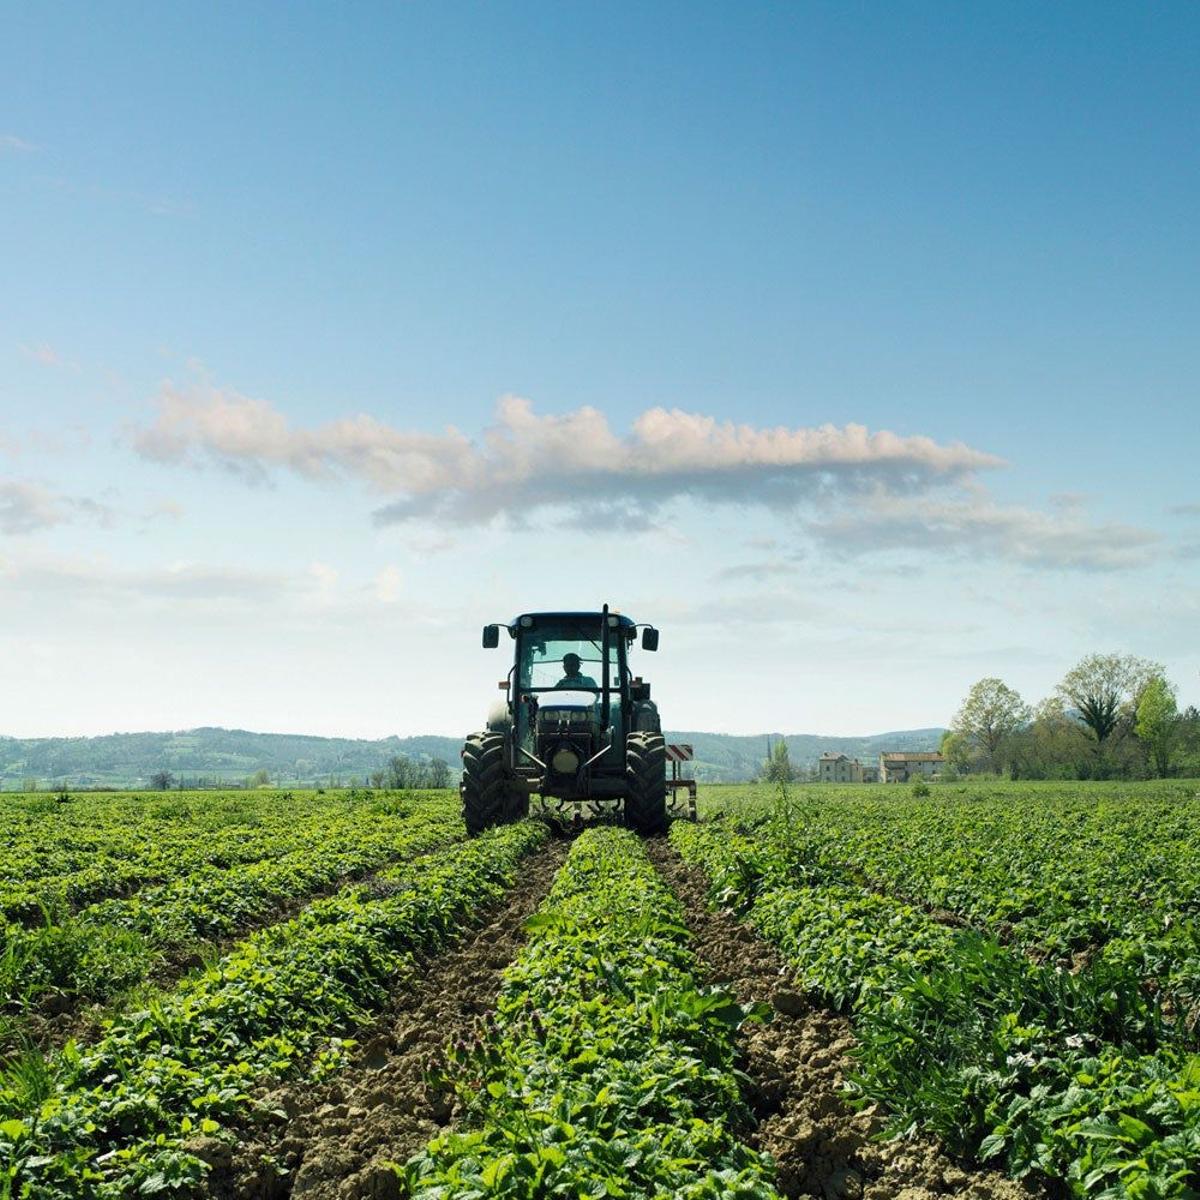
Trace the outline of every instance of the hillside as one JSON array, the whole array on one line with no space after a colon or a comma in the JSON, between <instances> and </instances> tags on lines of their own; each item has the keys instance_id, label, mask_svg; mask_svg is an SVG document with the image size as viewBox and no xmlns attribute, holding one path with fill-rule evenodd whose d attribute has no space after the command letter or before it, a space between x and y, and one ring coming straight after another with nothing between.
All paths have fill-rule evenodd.
<instances>
[{"instance_id":1,"label":"hillside","mask_svg":"<svg viewBox=\"0 0 1200 1200\"><path fill-rule=\"evenodd\" d=\"M457 769L460 739L430 735L364 740L202 728L187 731L114 734L96 737L19 739L0 737L0 786L11 791L33 778L42 786L144 786L155 771L168 770L187 781L238 782L262 769L279 783L346 783L364 778L397 754L422 759L441 758ZM668 732L669 741L690 743L695 747L698 779L733 781L751 778L765 757L768 737L773 743L781 734L741 736L693 731ZM854 756L876 756L881 749L936 749L941 729L920 729L853 738L800 734L785 734L794 764L802 768L812 763L823 750L835 750Z\"/></svg>"}]
</instances>

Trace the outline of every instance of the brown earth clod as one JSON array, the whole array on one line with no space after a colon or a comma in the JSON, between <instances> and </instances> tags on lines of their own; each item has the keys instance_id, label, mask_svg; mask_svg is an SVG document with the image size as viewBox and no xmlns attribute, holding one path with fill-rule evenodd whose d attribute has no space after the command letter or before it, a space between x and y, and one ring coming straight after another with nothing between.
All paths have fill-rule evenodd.
<instances>
[{"instance_id":1,"label":"brown earth clod","mask_svg":"<svg viewBox=\"0 0 1200 1200\"><path fill-rule=\"evenodd\" d=\"M753 1084L747 1097L759 1121L747 1142L770 1154L778 1166L777 1188L787 1197L815 1196L828 1200L938 1200L949 1195L973 1200L1031 1200L1041 1194L1002 1175L955 1162L930 1138L878 1140L886 1121L875 1109L857 1111L849 1105L843 1085L853 1066L850 1056L855 1040L848 1019L817 1004L792 985L792 977L780 955L751 928L732 915L709 908L703 874L685 865L666 838L648 842L652 859L684 907L696 951L710 982L728 989L743 1005L766 1000L774 1011L769 1022L748 1024L741 1037L745 1061L740 1065Z\"/></svg>"},{"instance_id":2,"label":"brown earth clod","mask_svg":"<svg viewBox=\"0 0 1200 1200\"><path fill-rule=\"evenodd\" d=\"M455 1118L453 1097L428 1089L427 1066L455 1038L468 1038L480 1015L494 1006L503 972L525 941L524 924L545 896L567 853L566 843L552 840L544 849L522 862L518 882L462 941L424 964L417 977L399 988L386 1013L360 1036L361 1044L352 1064L321 1084L294 1083L276 1087L257 1096L259 1121L244 1128L229 1168L209 1176L210 1193L224 1200L398 1200L399 1179L388 1163L403 1162Z\"/></svg>"}]
</instances>

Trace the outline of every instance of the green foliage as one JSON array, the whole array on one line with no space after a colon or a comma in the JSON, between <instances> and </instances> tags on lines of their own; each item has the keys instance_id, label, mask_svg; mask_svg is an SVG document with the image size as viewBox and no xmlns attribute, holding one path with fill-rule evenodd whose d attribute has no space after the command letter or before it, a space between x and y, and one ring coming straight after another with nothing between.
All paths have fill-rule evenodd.
<instances>
[{"instance_id":1,"label":"green foliage","mask_svg":"<svg viewBox=\"0 0 1200 1200\"><path fill-rule=\"evenodd\" d=\"M68 1046L39 1071L36 1060L22 1060L0 1074L0 1179L25 1200L49 1200L82 1195L109 1198L200 1186L208 1167L187 1146L196 1133L214 1134L250 1109L250 1086L265 1077L304 1073L316 1078L340 1065L363 1013L380 1006L398 982L415 970L417 957L441 949L478 908L497 898L512 881L520 858L546 839L545 828L525 821L403 865L376 888L349 887L308 906L293 920L259 931L203 972L145 1009L117 1017L94 1045Z\"/></svg>"},{"instance_id":2,"label":"green foliage","mask_svg":"<svg viewBox=\"0 0 1200 1200\"><path fill-rule=\"evenodd\" d=\"M1079 719L1089 730L1097 743L1102 744L1124 725L1131 724L1139 695L1151 679L1164 674L1162 665L1129 655L1111 654L1092 654L1085 657L1069 671L1060 684L1058 690L1063 699L1073 708Z\"/></svg>"},{"instance_id":3,"label":"green foliage","mask_svg":"<svg viewBox=\"0 0 1200 1200\"><path fill-rule=\"evenodd\" d=\"M952 724L952 732L960 741L951 747L959 758L970 747L989 769L998 769L1002 764L1002 751L1006 742L1028 725L1032 718L1032 712L1016 691L1010 688L1000 679L992 677L979 680L970 690Z\"/></svg>"},{"instance_id":4,"label":"green foliage","mask_svg":"<svg viewBox=\"0 0 1200 1200\"><path fill-rule=\"evenodd\" d=\"M484 1024L474 1042L455 1045L432 1085L455 1088L469 1113L464 1127L439 1137L401 1170L405 1194L429 1200L464 1200L485 1195L511 1198L633 1196L775 1200L769 1164L737 1139L750 1123L734 1073L734 1035L751 1015L723 993L699 987L681 911L634 836L623 830L595 828L579 838L541 911L530 921L531 939L506 976L494 1019Z\"/></svg>"},{"instance_id":5,"label":"green foliage","mask_svg":"<svg viewBox=\"0 0 1200 1200\"><path fill-rule=\"evenodd\" d=\"M126 880L136 877L138 850L157 851L144 865L149 874L177 872L179 877L145 886L132 895L97 900L72 913L67 912L69 895L89 894L80 871L68 876L61 893L47 879L38 884L14 881L8 899L18 913L28 912L31 894L42 902L36 919L0 927L0 992L10 1008L25 1012L50 999L60 1008L111 1000L144 981L157 966L198 958L206 943L230 937L268 919L286 902L302 899L334 884L424 852L461 837L461 820L452 796L429 799L416 808L402 799L371 802L326 799L318 806L272 796L237 797L238 844L216 835L206 846L168 857L164 852L175 844L175 822L188 829L189 797L142 812L140 823L104 829L104 818L113 797L88 797L85 807L117 852L123 836L131 854L124 864ZM28 1022L17 1017L0 1031L0 1059L24 1038ZM65 852L67 838L59 836L58 851Z\"/></svg>"},{"instance_id":6,"label":"green foliage","mask_svg":"<svg viewBox=\"0 0 1200 1200\"><path fill-rule=\"evenodd\" d=\"M735 901L765 936L780 947L805 991L851 1013L859 1043L856 1091L893 1111L897 1130L920 1124L941 1136L955 1151L1001 1165L1016 1176L1041 1175L1085 1197L1193 1197L1200 1186L1200 1065L1194 1021L1200 950L1195 924L1200 846L1196 798L1181 793L1172 805L1094 803L1079 795L1040 805L987 804L963 788L925 801L894 797L809 807L810 821L780 825L764 788L757 829L733 836L718 823L673 827L671 837L686 859L706 869L716 898ZM938 921L924 904L961 912L980 928ZM1169 1020L1159 1003L1171 996Z\"/></svg>"},{"instance_id":7,"label":"green foliage","mask_svg":"<svg viewBox=\"0 0 1200 1200\"><path fill-rule=\"evenodd\" d=\"M764 782L779 784L785 784L795 779L795 772L790 760L789 750L786 742L783 738L779 738L772 747L769 755L763 767L761 777Z\"/></svg>"},{"instance_id":8,"label":"green foliage","mask_svg":"<svg viewBox=\"0 0 1200 1200\"><path fill-rule=\"evenodd\" d=\"M1159 675L1152 678L1142 690L1136 709L1135 731L1138 737L1148 748L1158 777L1166 777L1170 771L1171 757L1180 723L1174 689L1163 676Z\"/></svg>"}]
</instances>

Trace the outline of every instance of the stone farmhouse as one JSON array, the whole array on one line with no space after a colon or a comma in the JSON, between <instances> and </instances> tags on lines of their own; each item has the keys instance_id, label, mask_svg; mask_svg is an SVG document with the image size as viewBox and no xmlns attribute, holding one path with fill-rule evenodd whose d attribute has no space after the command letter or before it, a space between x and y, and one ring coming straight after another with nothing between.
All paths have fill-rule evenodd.
<instances>
[{"instance_id":1,"label":"stone farmhouse","mask_svg":"<svg viewBox=\"0 0 1200 1200\"><path fill-rule=\"evenodd\" d=\"M902 783L917 778L927 778L940 774L945 764L945 757L939 752L923 752L904 751L880 753L878 777L884 783Z\"/></svg>"},{"instance_id":2,"label":"stone farmhouse","mask_svg":"<svg viewBox=\"0 0 1200 1200\"><path fill-rule=\"evenodd\" d=\"M876 782L901 783L918 778L928 778L938 775L944 767L945 759L941 753L933 752L900 751L880 753L878 764L865 764L842 753L824 752L818 760L818 778L820 782L841 783L872 783Z\"/></svg>"},{"instance_id":3,"label":"stone farmhouse","mask_svg":"<svg viewBox=\"0 0 1200 1200\"><path fill-rule=\"evenodd\" d=\"M821 755L818 761L818 779L822 782L853 783L878 782L880 777L878 768L873 765L864 765L857 759L851 759L845 754L826 752Z\"/></svg>"}]
</instances>

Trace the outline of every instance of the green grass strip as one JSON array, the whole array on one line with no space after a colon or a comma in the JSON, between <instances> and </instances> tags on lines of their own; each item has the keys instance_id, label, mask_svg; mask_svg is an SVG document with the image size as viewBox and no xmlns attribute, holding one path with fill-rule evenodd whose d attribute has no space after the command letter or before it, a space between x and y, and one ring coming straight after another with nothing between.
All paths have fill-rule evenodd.
<instances>
[{"instance_id":1,"label":"green grass strip","mask_svg":"<svg viewBox=\"0 0 1200 1200\"><path fill-rule=\"evenodd\" d=\"M948 929L915 907L815 874L804 884L793 881L794 864L780 864L772 847L719 825L672 827L671 839L686 860L706 870L718 901L738 908L783 954L804 989L851 1013L858 1041L856 1087L864 1098L880 1101L896 1115L898 1129L919 1123L944 1139L951 1149L1003 1167L1018 1178L1033 1174L1065 1184L1074 1196L1114 1200L1118 1197L1194 1200L1200 1190L1200 1057L1164 1043L1161 1017L1129 977L1102 963L1077 975L1041 967L970 930Z\"/></svg>"},{"instance_id":2,"label":"green grass strip","mask_svg":"<svg viewBox=\"0 0 1200 1200\"><path fill-rule=\"evenodd\" d=\"M407 878L369 888L352 887L308 907L296 919L258 932L215 965L146 1011L117 1019L97 1043L84 1049L68 1046L42 1078L12 1070L0 1082L0 1195L37 1200L84 1197L102 1200L198 1187L207 1168L186 1143L199 1134L220 1135L223 1125L248 1111L250 1085L263 1077L326 1073L344 1063L344 1040L412 968L414 955L442 948L478 908L500 897L513 880L519 860L546 839L545 827L526 821L415 861Z\"/></svg>"},{"instance_id":3,"label":"green grass strip","mask_svg":"<svg viewBox=\"0 0 1200 1200\"><path fill-rule=\"evenodd\" d=\"M578 838L543 907L530 921L531 939L505 976L497 1010L473 1043L451 1047L445 1077L431 1077L431 1086L455 1086L468 1107L464 1128L442 1135L400 1170L406 1191L425 1200L462 1200L481 1197L653 1197L776 1200L771 1163L738 1140L752 1119L741 1098L734 1065L736 1031L749 1014L724 993L700 987L680 906L648 859L640 840L625 830L597 827Z\"/></svg>"}]
</instances>

